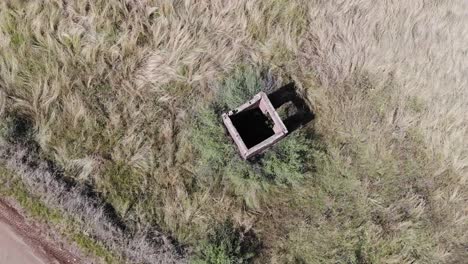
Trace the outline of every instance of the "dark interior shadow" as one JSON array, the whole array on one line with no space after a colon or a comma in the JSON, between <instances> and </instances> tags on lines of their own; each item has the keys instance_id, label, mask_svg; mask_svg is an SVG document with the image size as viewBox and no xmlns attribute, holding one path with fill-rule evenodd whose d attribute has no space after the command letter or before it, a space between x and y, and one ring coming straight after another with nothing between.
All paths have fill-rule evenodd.
<instances>
[{"instance_id":1,"label":"dark interior shadow","mask_svg":"<svg viewBox=\"0 0 468 264\"><path fill-rule=\"evenodd\" d=\"M255 109L245 110L232 116L231 115L231 120L245 144L249 149L265 140L274 135L274 132L271 124L269 124L267 116L265 116L259 108L253 108Z\"/></svg>"},{"instance_id":2,"label":"dark interior shadow","mask_svg":"<svg viewBox=\"0 0 468 264\"><path fill-rule=\"evenodd\" d=\"M269 94L268 96L274 108L279 112L286 127L290 133L305 125L314 119L314 115L307 103L298 93L295 84L292 82ZM281 112L286 112L286 117L282 116ZM288 107L282 111L281 110L282 106Z\"/></svg>"}]
</instances>

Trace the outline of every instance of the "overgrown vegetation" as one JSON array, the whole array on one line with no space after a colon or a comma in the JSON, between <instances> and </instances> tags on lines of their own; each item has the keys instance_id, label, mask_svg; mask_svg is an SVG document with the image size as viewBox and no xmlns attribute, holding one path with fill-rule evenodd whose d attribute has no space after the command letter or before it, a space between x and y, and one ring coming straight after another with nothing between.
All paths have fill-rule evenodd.
<instances>
[{"instance_id":1,"label":"overgrown vegetation","mask_svg":"<svg viewBox=\"0 0 468 264\"><path fill-rule=\"evenodd\" d=\"M194 127L192 131L192 143L199 156L196 167L197 178L203 186L214 181L221 181L227 187L232 189L236 195L244 198L247 206L251 208L259 208L257 196L268 191L271 185L297 186L306 178L311 176L313 164L313 155L316 150L312 139L306 135L306 131L300 131L291 134L285 139L264 154L254 160L245 163L237 153L237 149L226 132L221 119L221 114L237 107L250 99L256 94L262 90L263 83L259 73L250 68L241 67L228 77L219 88L219 92L211 103L201 106L199 111L195 115Z\"/></svg>"},{"instance_id":2,"label":"overgrown vegetation","mask_svg":"<svg viewBox=\"0 0 468 264\"><path fill-rule=\"evenodd\" d=\"M47 204L68 197L71 204L79 203L78 194L50 198L46 181L24 167L25 150L36 149L40 159L61 172L58 178L95 194L115 213L111 219L97 218L97 225L116 220L139 238L161 233L193 249L194 257L206 262L311 263L459 263L466 259L467 230L466 183L468 152L466 69L467 18L461 10L468 10L465 1L428 3L422 0L377 2L369 0L348 2L291 0L185 1L150 0L100 1L9 1L0 2L0 95L1 133L11 147L21 152L13 163L9 154L5 157L27 190L23 196L35 195L50 210L69 211L61 202ZM312 124L292 134L257 160L247 163L240 160L219 119L221 111L236 107L260 89L271 90L293 80L302 95L311 102L316 118ZM110 246L102 242L106 250L125 249L126 255L138 257L138 243L131 247L124 243L129 236L122 232L122 238ZM253 232L263 246L242 254L243 234ZM233 221L227 236L217 229L227 221ZM78 234L75 238L85 247L95 246ZM38 213L54 223L56 214ZM156 260L165 255L150 246ZM95 238L104 231L85 229ZM95 241L106 241L107 235Z\"/></svg>"},{"instance_id":3,"label":"overgrown vegetation","mask_svg":"<svg viewBox=\"0 0 468 264\"><path fill-rule=\"evenodd\" d=\"M258 252L261 245L253 232L245 232L235 227L231 221L227 221L216 227L208 236L206 240L201 242L198 246L198 256L193 259L193 263L200 264L209 264L213 263L220 264L231 264L249 263Z\"/></svg>"}]
</instances>

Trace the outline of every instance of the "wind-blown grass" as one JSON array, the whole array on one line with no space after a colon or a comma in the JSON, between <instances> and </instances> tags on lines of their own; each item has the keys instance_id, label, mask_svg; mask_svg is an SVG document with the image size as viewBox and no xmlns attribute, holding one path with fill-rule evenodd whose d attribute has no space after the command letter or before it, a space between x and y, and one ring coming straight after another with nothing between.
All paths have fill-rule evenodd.
<instances>
[{"instance_id":1,"label":"wind-blown grass","mask_svg":"<svg viewBox=\"0 0 468 264\"><path fill-rule=\"evenodd\" d=\"M458 263L466 259L467 223L466 205L468 165L468 108L466 44L468 40L467 5L466 1L319 1L248 1L194 1L143 0L139 1L11 1L0 2L0 111L3 120L12 113L31 122L32 135L25 135L47 158L63 169L66 176L79 184L90 186L132 226L157 226L183 243L195 245L227 219L232 219L235 226L254 231L264 245L255 261L266 263L324 262L345 263ZM236 154L215 121L218 117L209 107L220 96L226 100L241 90L221 90L239 66L268 70L275 85L261 83L266 88L292 80L312 104L316 117L311 129L321 137L310 162L293 150L306 148L300 135L265 156L260 171L236 160ZM202 153L192 140L193 113L203 113L204 107L208 112L203 125L213 141L211 153ZM201 174L201 160L213 160L218 167L208 167ZM252 175L238 178L239 171ZM260 75L255 72L254 85Z\"/></svg>"}]
</instances>

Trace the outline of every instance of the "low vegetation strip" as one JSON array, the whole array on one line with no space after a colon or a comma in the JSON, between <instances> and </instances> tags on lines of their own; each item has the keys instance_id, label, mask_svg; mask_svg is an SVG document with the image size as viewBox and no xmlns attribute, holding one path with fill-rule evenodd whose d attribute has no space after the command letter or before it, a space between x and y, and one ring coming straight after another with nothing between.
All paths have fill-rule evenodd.
<instances>
[{"instance_id":1,"label":"low vegetation strip","mask_svg":"<svg viewBox=\"0 0 468 264\"><path fill-rule=\"evenodd\" d=\"M89 246L92 252L102 244L105 248L131 262L138 263L186 263L182 253L178 251L168 238L156 230L144 229L131 234L121 226L117 225L115 219L110 218L103 203L96 199L91 198L81 186L68 186L50 167L45 161L41 161L37 156L31 155L31 151L24 147L11 145L4 141L0 141L0 158L3 165L17 176L29 194L37 198L49 208L59 208L62 212L76 220L71 223L79 225L79 233L75 233L72 238L78 244L82 246L91 243ZM108 262L113 262L111 255L97 253ZM90 236L91 240L86 238Z\"/></svg>"}]
</instances>

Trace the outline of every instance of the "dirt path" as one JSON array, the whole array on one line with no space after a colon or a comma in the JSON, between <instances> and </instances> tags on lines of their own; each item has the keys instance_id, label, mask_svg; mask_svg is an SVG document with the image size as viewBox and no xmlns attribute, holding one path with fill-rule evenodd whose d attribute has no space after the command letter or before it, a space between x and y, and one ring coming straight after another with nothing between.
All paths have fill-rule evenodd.
<instances>
[{"instance_id":1,"label":"dirt path","mask_svg":"<svg viewBox=\"0 0 468 264\"><path fill-rule=\"evenodd\" d=\"M24 242L22 238L17 235L12 229L11 227L4 223L0 222L0 263L25 264L29 263L32 264L44 264L42 256L37 256L32 248Z\"/></svg>"},{"instance_id":2,"label":"dirt path","mask_svg":"<svg viewBox=\"0 0 468 264\"><path fill-rule=\"evenodd\" d=\"M59 246L57 242L53 243L46 238L41 226L37 224L28 222L24 217L3 198L0 198L0 264L45 264L49 263L66 264L75 264L82 263L76 255Z\"/></svg>"}]
</instances>

